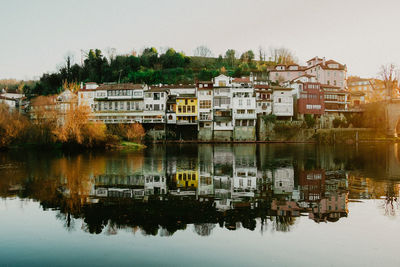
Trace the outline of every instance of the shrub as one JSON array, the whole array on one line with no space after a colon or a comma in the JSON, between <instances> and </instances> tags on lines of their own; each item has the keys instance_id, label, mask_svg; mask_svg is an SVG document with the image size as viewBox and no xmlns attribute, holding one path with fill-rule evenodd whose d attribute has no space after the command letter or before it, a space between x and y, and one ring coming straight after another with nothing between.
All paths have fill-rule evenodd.
<instances>
[{"instance_id":1,"label":"shrub","mask_svg":"<svg viewBox=\"0 0 400 267\"><path fill-rule=\"evenodd\" d=\"M275 132L283 135L288 139L296 135L299 131L301 127L300 125L293 124L279 123L277 124L275 124L274 129Z\"/></svg>"},{"instance_id":2,"label":"shrub","mask_svg":"<svg viewBox=\"0 0 400 267\"><path fill-rule=\"evenodd\" d=\"M10 110L8 106L4 104L0 104L0 148L4 148L15 142L23 139L29 127L29 123L28 119L15 110Z\"/></svg>"},{"instance_id":3,"label":"shrub","mask_svg":"<svg viewBox=\"0 0 400 267\"><path fill-rule=\"evenodd\" d=\"M343 128L347 128L349 125L349 123L345 120L347 119L335 118L332 122L334 128L339 128L339 127Z\"/></svg>"},{"instance_id":4,"label":"shrub","mask_svg":"<svg viewBox=\"0 0 400 267\"><path fill-rule=\"evenodd\" d=\"M270 115L263 115L262 118L265 124L274 123L275 123L277 119L276 115L272 114L268 114Z\"/></svg>"},{"instance_id":5,"label":"shrub","mask_svg":"<svg viewBox=\"0 0 400 267\"><path fill-rule=\"evenodd\" d=\"M316 120L313 115L309 114L305 114L304 116L304 120L306 124L307 128L314 128L316 124Z\"/></svg>"}]
</instances>

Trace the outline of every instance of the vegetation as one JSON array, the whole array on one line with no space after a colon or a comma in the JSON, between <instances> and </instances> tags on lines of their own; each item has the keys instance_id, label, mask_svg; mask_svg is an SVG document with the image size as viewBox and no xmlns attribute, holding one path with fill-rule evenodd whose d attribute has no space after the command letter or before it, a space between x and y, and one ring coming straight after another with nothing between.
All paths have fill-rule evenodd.
<instances>
[{"instance_id":1,"label":"vegetation","mask_svg":"<svg viewBox=\"0 0 400 267\"><path fill-rule=\"evenodd\" d=\"M277 133L284 135L287 139L289 139L293 137L298 133L301 128L301 125L297 124L280 123L276 123L274 127L274 131Z\"/></svg>"},{"instance_id":2,"label":"vegetation","mask_svg":"<svg viewBox=\"0 0 400 267\"><path fill-rule=\"evenodd\" d=\"M269 115L264 115L261 117L266 125L270 123L272 123L272 124L276 122L277 118L276 115L272 114L267 114Z\"/></svg>"},{"instance_id":3,"label":"vegetation","mask_svg":"<svg viewBox=\"0 0 400 267\"><path fill-rule=\"evenodd\" d=\"M67 56L63 65L56 72L43 74L37 82L21 85L20 89L30 98L36 95L51 95L61 92L64 81L69 83L92 82L102 83L107 82L126 82L156 84L184 84L193 83L197 80L208 80L221 73L236 77L248 75L252 72L257 76L264 79L268 77L268 67L283 63L287 64L297 62L293 53L285 48L274 48L270 50L270 60L266 61L265 52L260 48L258 52L259 58L256 60L254 51L248 50L241 54L232 49L228 49L224 54L217 57L212 57L212 51L205 46L199 46L194 52L195 56L188 57L182 52L178 52L171 48L167 49L164 53L160 53L156 48L152 47L145 48L139 56L136 52L124 55L117 55L113 52L109 52L107 58L100 49L91 49L87 54L82 64L73 64L71 56Z\"/></svg>"},{"instance_id":4,"label":"vegetation","mask_svg":"<svg viewBox=\"0 0 400 267\"><path fill-rule=\"evenodd\" d=\"M314 116L310 114L305 114L304 116L304 120L307 127L308 128L314 128L316 124L316 120Z\"/></svg>"},{"instance_id":5,"label":"vegetation","mask_svg":"<svg viewBox=\"0 0 400 267\"><path fill-rule=\"evenodd\" d=\"M122 146L129 147L133 147L142 142L145 132L141 124L137 123L128 125L117 125L118 131L109 130L104 123L90 122L89 119L90 112L88 108L84 107L77 107L70 110L65 114L61 114L56 110L52 96L42 96L34 99L32 103L32 115L33 119L31 120L17 111L12 111L5 104L0 104L0 150L15 145L56 146L90 148L94 148L115 147L119 146L122 140L126 141Z\"/></svg>"}]
</instances>

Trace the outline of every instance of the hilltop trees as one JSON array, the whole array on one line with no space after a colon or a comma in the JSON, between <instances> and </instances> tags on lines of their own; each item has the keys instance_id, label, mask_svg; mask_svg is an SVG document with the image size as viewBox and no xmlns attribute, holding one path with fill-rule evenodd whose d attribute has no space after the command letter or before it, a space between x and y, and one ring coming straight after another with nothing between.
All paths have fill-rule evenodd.
<instances>
[{"instance_id":1,"label":"hilltop trees","mask_svg":"<svg viewBox=\"0 0 400 267\"><path fill-rule=\"evenodd\" d=\"M23 88L24 92L30 97L38 95L51 95L56 94L62 91L62 87L64 80L69 83L92 82L102 83L107 82L130 82L137 83L160 84L193 83L197 80L209 80L214 76L219 74L222 68L227 75L238 77L254 72L261 73L264 77L270 62L257 60L253 50L248 50L240 54L233 49L228 49L224 54L217 57L212 57L212 52L207 46L202 45L197 47L194 51L195 56L191 57L187 56L182 52L177 51L172 48L163 49L163 52L158 51L155 47L147 47L143 49L141 53L132 52L128 54L120 55L116 54L115 49L107 52L108 57L104 56L103 52L98 49L92 49L86 52L82 51L85 58L80 64L74 63L72 55L67 55L64 62L57 72L43 74L37 83ZM295 59L293 55L289 50L281 48L274 50L274 64L285 62L293 62ZM265 59L265 52L259 52L260 59Z\"/></svg>"}]
</instances>

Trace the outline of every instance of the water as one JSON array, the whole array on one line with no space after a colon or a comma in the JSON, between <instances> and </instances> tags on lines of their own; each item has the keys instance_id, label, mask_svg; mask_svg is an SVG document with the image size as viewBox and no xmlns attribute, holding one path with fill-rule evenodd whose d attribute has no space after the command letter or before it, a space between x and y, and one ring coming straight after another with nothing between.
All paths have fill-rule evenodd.
<instances>
[{"instance_id":1,"label":"water","mask_svg":"<svg viewBox=\"0 0 400 267\"><path fill-rule=\"evenodd\" d=\"M398 255L400 235L399 203L400 175L400 146L396 144L383 145L369 144L354 146L283 145L279 144L262 145L246 144L242 145L189 145L155 146L136 152L97 152L77 154L54 152L14 151L0 153L0 265L59 266L83 265L194 266L398 266L400 262Z\"/></svg>"}]
</instances>

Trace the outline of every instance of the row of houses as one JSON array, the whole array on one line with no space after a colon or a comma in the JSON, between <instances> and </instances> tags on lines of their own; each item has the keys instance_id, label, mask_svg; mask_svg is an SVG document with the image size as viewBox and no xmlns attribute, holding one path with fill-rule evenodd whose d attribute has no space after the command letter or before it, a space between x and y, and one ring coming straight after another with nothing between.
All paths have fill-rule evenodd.
<instances>
[{"instance_id":1,"label":"row of houses","mask_svg":"<svg viewBox=\"0 0 400 267\"><path fill-rule=\"evenodd\" d=\"M151 85L126 83L122 84L105 84L87 83L82 86L78 93L78 105L86 105L92 109L92 121L100 121L107 124L139 122L153 129L169 130L180 135L189 132L196 133L200 140L254 140L257 121L258 117L271 114L282 120L291 120L295 118L300 118L305 114L311 114L315 116L336 115L349 111L349 95L346 89L346 67L334 61L326 61L314 57L307 68L295 65L286 66L278 65L269 73L275 85L259 80L251 75L249 77L233 78L222 74L209 81L199 81L194 84L182 85ZM290 78L284 81L282 77Z\"/></svg>"}]
</instances>

